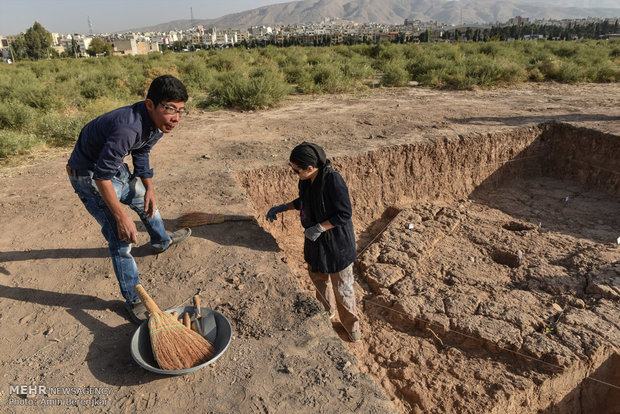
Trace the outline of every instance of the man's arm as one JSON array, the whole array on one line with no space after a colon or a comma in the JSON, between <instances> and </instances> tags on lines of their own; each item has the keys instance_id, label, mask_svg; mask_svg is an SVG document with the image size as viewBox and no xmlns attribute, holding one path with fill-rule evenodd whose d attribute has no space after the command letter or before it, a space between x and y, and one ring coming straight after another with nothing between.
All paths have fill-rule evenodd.
<instances>
[{"instance_id":1,"label":"man's arm","mask_svg":"<svg viewBox=\"0 0 620 414\"><path fill-rule=\"evenodd\" d=\"M128 216L118 199L113 186L110 180L95 180L96 185L106 204L114 216L117 222L117 226L118 234L120 239L131 243L137 243L137 229L134 222Z\"/></svg>"}]
</instances>

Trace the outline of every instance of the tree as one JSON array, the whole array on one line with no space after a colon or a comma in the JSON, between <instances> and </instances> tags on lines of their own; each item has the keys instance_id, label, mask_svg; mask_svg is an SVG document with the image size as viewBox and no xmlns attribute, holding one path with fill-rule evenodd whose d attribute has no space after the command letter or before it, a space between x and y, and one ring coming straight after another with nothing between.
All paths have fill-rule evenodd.
<instances>
[{"instance_id":1,"label":"tree","mask_svg":"<svg viewBox=\"0 0 620 414\"><path fill-rule=\"evenodd\" d=\"M108 43L99 38L96 37L91 40L88 50L87 48L87 52L90 56L94 56L104 54L107 56L111 55L112 51L112 46Z\"/></svg>"},{"instance_id":2,"label":"tree","mask_svg":"<svg viewBox=\"0 0 620 414\"><path fill-rule=\"evenodd\" d=\"M24 39L28 56L33 59L39 59L49 57L49 50L52 43L52 36L41 24L35 21L32 27L27 30L24 36Z\"/></svg>"},{"instance_id":3,"label":"tree","mask_svg":"<svg viewBox=\"0 0 620 414\"><path fill-rule=\"evenodd\" d=\"M18 60L26 59L28 56L26 45L25 41L23 37L18 37L10 42L10 46L11 52L13 59Z\"/></svg>"}]
</instances>

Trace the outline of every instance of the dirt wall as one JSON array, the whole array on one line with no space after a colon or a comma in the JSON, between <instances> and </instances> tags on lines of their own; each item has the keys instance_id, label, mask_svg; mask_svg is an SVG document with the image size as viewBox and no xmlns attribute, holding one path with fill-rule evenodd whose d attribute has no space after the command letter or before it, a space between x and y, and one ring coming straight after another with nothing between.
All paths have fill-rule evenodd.
<instances>
[{"instance_id":1,"label":"dirt wall","mask_svg":"<svg viewBox=\"0 0 620 414\"><path fill-rule=\"evenodd\" d=\"M333 167L341 173L348 185L354 212L354 223L358 232L368 227L376 220L380 220L388 208L405 206L418 200L451 198L456 199L465 197L483 183L499 182L509 175L541 174L544 167L543 161L549 150L548 134L544 134L553 126L547 124L538 126L497 133L454 138L439 138L425 142L387 147L356 156L332 159ZM296 178L287 166L270 168L238 173L237 178L246 189L257 212L266 212L271 206L296 198L297 184ZM280 225L267 228L276 236L298 232L298 218L287 214Z\"/></svg>"},{"instance_id":2,"label":"dirt wall","mask_svg":"<svg viewBox=\"0 0 620 414\"><path fill-rule=\"evenodd\" d=\"M576 181L612 194L620 194L620 141L615 135L559 123L550 122L531 127L514 129L510 131L453 138L442 137L419 143L387 147L356 156L332 159L333 167L341 173L348 185L353 206L356 231L361 234L375 223L394 216L389 209L407 206L416 201L432 199L458 199L467 197L478 188L495 186L510 178L541 175ZM236 178L246 190L256 211L262 218L270 207L297 197L297 179L288 167L272 167L264 169L238 173ZM299 230L298 217L289 214L283 217L278 225L266 227L279 241L286 235L297 234Z\"/></svg>"},{"instance_id":3,"label":"dirt wall","mask_svg":"<svg viewBox=\"0 0 620 414\"><path fill-rule=\"evenodd\" d=\"M620 194L620 138L616 135L560 123L555 123L542 135L549 136L549 144L545 161L544 174L568 180L573 180L592 188L598 189L610 194L616 195Z\"/></svg>"}]
</instances>

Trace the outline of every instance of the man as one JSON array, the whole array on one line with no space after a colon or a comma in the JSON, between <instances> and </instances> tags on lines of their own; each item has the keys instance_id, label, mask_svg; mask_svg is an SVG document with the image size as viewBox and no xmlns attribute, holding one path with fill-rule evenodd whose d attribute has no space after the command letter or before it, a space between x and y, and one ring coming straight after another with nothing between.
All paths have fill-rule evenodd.
<instances>
[{"instance_id":1,"label":"man","mask_svg":"<svg viewBox=\"0 0 620 414\"><path fill-rule=\"evenodd\" d=\"M185 104L189 98L186 89L181 81L170 75L164 75L152 80L146 99L130 106L122 107L102 115L85 125L80 134L67 165L67 170L71 184L88 211L101 226L101 230L107 241L114 268L130 319L139 325L148 316L145 308L136 295L134 288L139 282L137 265L131 254L131 244L137 242L137 228L121 204L126 204L138 214L151 238L151 246L158 252L163 252L172 244L176 244L188 238L192 231L187 227L169 235L165 230L163 221L157 207L152 179L153 171L149 166L149 154L151 149L165 133L171 132L187 112ZM130 153L132 157L133 174L123 159Z\"/></svg>"}]
</instances>

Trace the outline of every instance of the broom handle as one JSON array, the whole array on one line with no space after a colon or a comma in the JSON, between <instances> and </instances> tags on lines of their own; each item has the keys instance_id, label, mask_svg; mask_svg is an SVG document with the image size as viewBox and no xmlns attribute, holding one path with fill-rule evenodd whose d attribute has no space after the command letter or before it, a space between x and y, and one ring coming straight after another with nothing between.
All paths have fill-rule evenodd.
<instances>
[{"instance_id":1,"label":"broom handle","mask_svg":"<svg viewBox=\"0 0 620 414\"><path fill-rule=\"evenodd\" d=\"M160 308L157 305L144 289L141 284L137 284L135 288L136 293L150 314L154 314L156 312L161 312Z\"/></svg>"},{"instance_id":2,"label":"broom handle","mask_svg":"<svg viewBox=\"0 0 620 414\"><path fill-rule=\"evenodd\" d=\"M225 220L230 221L250 221L255 219L255 217L254 216L246 215L225 215Z\"/></svg>"}]
</instances>

